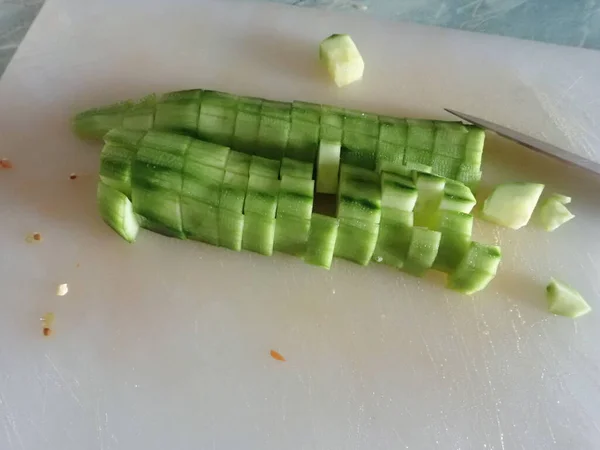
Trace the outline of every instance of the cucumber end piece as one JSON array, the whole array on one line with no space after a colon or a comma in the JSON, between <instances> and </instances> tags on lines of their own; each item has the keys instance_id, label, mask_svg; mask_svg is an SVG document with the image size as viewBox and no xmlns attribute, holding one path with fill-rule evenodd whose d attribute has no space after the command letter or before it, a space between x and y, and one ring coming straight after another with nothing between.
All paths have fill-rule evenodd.
<instances>
[{"instance_id":1,"label":"cucumber end piece","mask_svg":"<svg viewBox=\"0 0 600 450\"><path fill-rule=\"evenodd\" d=\"M592 309L579 292L569 285L560 281L552 278L546 289L546 295L548 304L548 308L551 313L571 318L576 318L589 313Z\"/></svg>"}]
</instances>

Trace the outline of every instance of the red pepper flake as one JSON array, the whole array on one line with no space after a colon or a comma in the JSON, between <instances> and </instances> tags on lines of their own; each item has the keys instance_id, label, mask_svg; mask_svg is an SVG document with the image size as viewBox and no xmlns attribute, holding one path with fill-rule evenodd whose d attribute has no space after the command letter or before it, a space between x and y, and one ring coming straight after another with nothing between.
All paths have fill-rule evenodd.
<instances>
[{"instance_id":1,"label":"red pepper flake","mask_svg":"<svg viewBox=\"0 0 600 450\"><path fill-rule=\"evenodd\" d=\"M78 176L74 173L71 173L69 177L70 180L75 180L77 177Z\"/></svg>"},{"instance_id":2,"label":"red pepper flake","mask_svg":"<svg viewBox=\"0 0 600 450\"><path fill-rule=\"evenodd\" d=\"M36 232L37 233L33 233L33 240L37 241L41 241L41 234Z\"/></svg>"},{"instance_id":3,"label":"red pepper flake","mask_svg":"<svg viewBox=\"0 0 600 450\"><path fill-rule=\"evenodd\" d=\"M52 329L47 327L44 327L43 330L43 335L47 337L51 335L52 333Z\"/></svg>"},{"instance_id":4,"label":"red pepper flake","mask_svg":"<svg viewBox=\"0 0 600 450\"><path fill-rule=\"evenodd\" d=\"M274 359L278 361L282 361L283 362L287 360L278 352L274 350L271 350L270 352L270 356Z\"/></svg>"},{"instance_id":5,"label":"red pepper flake","mask_svg":"<svg viewBox=\"0 0 600 450\"><path fill-rule=\"evenodd\" d=\"M13 165L11 161L5 158L4 158L0 160L0 167L1 167L5 169L9 169L13 168Z\"/></svg>"}]
</instances>

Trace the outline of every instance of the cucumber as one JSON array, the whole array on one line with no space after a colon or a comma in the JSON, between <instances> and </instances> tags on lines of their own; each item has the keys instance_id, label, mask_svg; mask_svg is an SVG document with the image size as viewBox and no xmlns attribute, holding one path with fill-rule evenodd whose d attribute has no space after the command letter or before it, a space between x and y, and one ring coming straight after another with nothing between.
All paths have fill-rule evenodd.
<instances>
[{"instance_id":1,"label":"cucumber","mask_svg":"<svg viewBox=\"0 0 600 450\"><path fill-rule=\"evenodd\" d=\"M436 126L434 122L430 120L418 119L406 119L408 128L406 145L408 154L409 149L413 150L415 154L420 153L417 151L432 152L435 146L435 136Z\"/></svg>"},{"instance_id":2,"label":"cucumber","mask_svg":"<svg viewBox=\"0 0 600 450\"><path fill-rule=\"evenodd\" d=\"M379 121L380 127L377 145L376 160L376 170L379 172L383 170L382 166L386 164L394 164L403 165L408 131L408 127L406 120L385 116L379 116Z\"/></svg>"},{"instance_id":3,"label":"cucumber","mask_svg":"<svg viewBox=\"0 0 600 450\"><path fill-rule=\"evenodd\" d=\"M264 255L271 256L273 252L276 224L276 218L249 212L244 214L244 223L242 245L243 249Z\"/></svg>"},{"instance_id":4,"label":"cucumber","mask_svg":"<svg viewBox=\"0 0 600 450\"><path fill-rule=\"evenodd\" d=\"M233 141L234 132L236 123L238 96L222 92L206 90L202 93L201 100L201 104L197 128L197 135L203 140L226 146L230 146Z\"/></svg>"},{"instance_id":5,"label":"cucumber","mask_svg":"<svg viewBox=\"0 0 600 450\"><path fill-rule=\"evenodd\" d=\"M342 142L343 135L344 115L345 114L344 109L326 105L322 105L321 110L320 133L320 141L337 142Z\"/></svg>"},{"instance_id":6,"label":"cucumber","mask_svg":"<svg viewBox=\"0 0 600 450\"><path fill-rule=\"evenodd\" d=\"M438 252L432 268L445 273L453 273L470 248L473 225L473 216L461 212L444 210L440 210L437 214L437 218L434 229L441 232L441 237Z\"/></svg>"},{"instance_id":7,"label":"cucumber","mask_svg":"<svg viewBox=\"0 0 600 450\"><path fill-rule=\"evenodd\" d=\"M249 214L261 215L265 217L272 218L276 218L277 203L280 181L277 179L251 174L248 181L248 185L244 207L244 214Z\"/></svg>"},{"instance_id":8,"label":"cucumber","mask_svg":"<svg viewBox=\"0 0 600 450\"><path fill-rule=\"evenodd\" d=\"M194 161L187 160L182 170L183 175L181 191L182 195L213 206L218 207L220 202L221 194L221 188L223 183L225 171L221 169L200 164Z\"/></svg>"},{"instance_id":9,"label":"cucumber","mask_svg":"<svg viewBox=\"0 0 600 450\"><path fill-rule=\"evenodd\" d=\"M320 59L324 64L335 84L339 87L345 86L361 79L364 71L364 62L354 42L348 34L333 34L322 41L320 45L319 52Z\"/></svg>"},{"instance_id":10,"label":"cucumber","mask_svg":"<svg viewBox=\"0 0 600 450\"><path fill-rule=\"evenodd\" d=\"M251 155L255 153L258 143L258 137L261 115L262 104L263 100L258 98L246 97L238 97L237 112L232 140L232 148L238 151Z\"/></svg>"},{"instance_id":11,"label":"cucumber","mask_svg":"<svg viewBox=\"0 0 600 450\"><path fill-rule=\"evenodd\" d=\"M554 314L565 316L571 318L576 318L591 312L591 307L576 289L565 283L555 279L551 279L550 283L546 286L546 293L549 311Z\"/></svg>"},{"instance_id":12,"label":"cucumber","mask_svg":"<svg viewBox=\"0 0 600 450\"><path fill-rule=\"evenodd\" d=\"M219 245L219 209L212 205L207 204L202 201L186 196L181 196L181 205L182 225L185 236L189 239L200 241L213 245Z\"/></svg>"},{"instance_id":13,"label":"cucumber","mask_svg":"<svg viewBox=\"0 0 600 450\"><path fill-rule=\"evenodd\" d=\"M194 136L197 131L200 112L202 90L191 90L187 91L180 91L166 94L157 102L155 115L154 126L156 129L183 133ZM127 128L127 118L123 125Z\"/></svg>"},{"instance_id":14,"label":"cucumber","mask_svg":"<svg viewBox=\"0 0 600 450\"><path fill-rule=\"evenodd\" d=\"M139 231L139 223L133 209L133 205L126 195L101 181L97 185L97 200L100 216L110 227L128 242L134 242Z\"/></svg>"},{"instance_id":15,"label":"cucumber","mask_svg":"<svg viewBox=\"0 0 600 450\"><path fill-rule=\"evenodd\" d=\"M107 144L113 144L119 146L123 146L128 147L132 149L136 149L140 142L146 135L148 131L133 130L122 128L114 128L107 132L103 137L104 142Z\"/></svg>"},{"instance_id":16,"label":"cucumber","mask_svg":"<svg viewBox=\"0 0 600 450\"><path fill-rule=\"evenodd\" d=\"M381 187L379 178L375 172L345 164L341 164L340 177L338 192L337 216L342 219L357 220L363 222L377 224L380 222L381 214Z\"/></svg>"},{"instance_id":17,"label":"cucumber","mask_svg":"<svg viewBox=\"0 0 600 450\"><path fill-rule=\"evenodd\" d=\"M316 184L316 192L320 193L333 194L337 192L339 180L339 172L341 149L341 143L339 142L327 141L321 140L319 145Z\"/></svg>"},{"instance_id":18,"label":"cucumber","mask_svg":"<svg viewBox=\"0 0 600 450\"><path fill-rule=\"evenodd\" d=\"M519 182L498 185L484 203L482 213L482 218L493 223L514 229L518 229L526 225L529 221L536 205L544 188L543 184Z\"/></svg>"},{"instance_id":19,"label":"cucumber","mask_svg":"<svg viewBox=\"0 0 600 450\"><path fill-rule=\"evenodd\" d=\"M278 178L280 170L280 160L270 159L254 155L251 157L251 161L249 169L249 175L258 175L270 178Z\"/></svg>"},{"instance_id":20,"label":"cucumber","mask_svg":"<svg viewBox=\"0 0 600 450\"><path fill-rule=\"evenodd\" d=\"M340 218L335 247L334 255L354 262L363 265L367 265L371 259L375 249L377 242L379 227L377 223L361 221L356 219Z\"/></svg>"},{"instance_id":21,"label":"cucumber","mask_svg":"<svg viewBox=\"0 0 600 450\"><path fill-rule=\"evenodd\" d=\"M465 147L467 142L469 131L467 127L461 123L453 122L435 122L435 135L433 151L436 156L441 155L460 161L465 157Z\"/></svg>"},{"instance_id":22,"label":"cucumber","mask_svg":"<svg viewBox=\"0 0 600 450\"><path fill-rule=\"evenodd\" d=\"M280 160L283 156L288 143L291 126L291 104L284 102L280 102L263 100L261 108L261 118L258 132L256 154L267 158Z\"/></svg>"},{"instance_id":23,"label":"cucumber","mask_svg":"<svg viewBox=\"0 0 600 450\"><path fill-rule=\"evenodd\" d=\"M457 181L446 179L445 183L443 196L439 208L443 210L450 210L469 214L477 202L470 188Z\"/></svg>"},{"instance_id":24,"label":"cucumber","mask_svg":"<svg viewBox=\"0 0 600 450\"><path fill-rule=\"evenodd\" d=\"M99 176L102 182L131 198L131 189L132 167L137 151L136 149L108 143L104 146L100 156L100 167Z\"/></svg>"},{"instance_id":25,"label":"cucumber","mask_svg":"<svg viewBox=\"0 0 600 450\"><path fill-rule=\"evenodd\" d=\"M570 197L566 197L559 194L554 194L544 201L539 210L539 221L544 230L551 232L563 224L571 220L575 217L568 209L565 205L571 202Z\"/></svg>"},{"instance_id":26,"label":"cucumber","mask_svg":"<svg viewBox=\"0 0 600 450\"><path fill-rule=\"evenodd\" d=\"M412 228L410 242L404 263L402 269L406 272L419 277L423 276L432 266L436 258L441 238L440 232L417 226Z\"/></svg>"},{"instance_id":27,"label":"cucumber","mask_svg":"<svg viewBox=\"0 0 600 450\"><path fill-rule=\"evenodd\" d=\"M313 206L314 190L314 181L312 180L297 178L291 176L284 175L281 179L280 183L277 210L277 218L281 215L309 220L311 218Z\"/></svg>"},{"instance_id":28,"label":"cucumber","mask_svg":"<svg viewBox=\"0 0 600 450\"><path fill-rule=\"evenodd\" d=\"M468 251L456 268L447 278L447 288L469 295L484 289L495 276L501 259L501 252L499 247L495 246L482 244L475 242L471 242Z\"/></svg>"},{"instance_id":29,"label":"cucumber","mask_svg":"<svg viewBox=\"0 0 600 450\"><path fill-rule=\"evenodd\" d=\"M190 162L220 169L225 169L231 153L230 148L208 142L197 140L192 140L187 150L186 157L186 162Z\"/></svg>"},{"instance_id":30,"label":"cucumber","mask_svg":"<svg viewBox=\"0 0 600 450\"><path fill-rule=\"evenodd\" d=\"M240 152L231 151L225 167L226 171L229 172L245 176L247 177L250 172L251 156Z\"/></svg>"},{"instance_id":31,"label":"cucumber","mask_svg":"<svg viewBox=\"0 0 600 450\"><path fill-rule=\"evenodd\" d=\"M219 208L218 215L218 245L222 247L237 251L242 250L242 242L244 227L244 220L245 216L241 213L221 208Z\"/></svg>"},{"instance_id":32,"label":"cucumber","mask_svg":"<svg viewBox=\"0 0 600 450\"><path fill-rule=\"evenodd\" d=\"M381 172L381 207L386 209L402 211L413 211L418 198L417 190L414 182L410 177L398 175L387 172Z\"/></svg>"},{"instance_id":33,"label":"cucumber","mask_svg":"<svg viewBox=\"0 0 600 450\"><path fill-rule=\"evenodd\" d=\"M286 157L284 157L281 162L280 175L280 179L287 175L292 176L296 178L309 179L309 180L313 178L314 165L308 162L297 160Z\"/></svg>"},{"instance_id":34,"label":"cucumber","mask_svg":"<svg viewBox=\"0 0 600 450\"><path fill-rule=\"evenodd\" d=\"M219 245L237 251L241 250L244 225L244 217L243 212L249 176L230 172L225 172L220 196L218 216L218 233Z\"/></svg>"},{"instance_id":35,"label":"cucumber","mask_svg":"<svg viewBox=\"0 0 600 450\"><path fill-rule=\"evenodd\" d=\"M383 220L380 226L377 242L372 258L375 261L400 269L403 267L406 260L412 237L412 226Z\"/></svg>"},{"instance_id":36,"label":"cucumber","mask_svg":"<svg viewBox=\"0 0 600 450\"><path fill-rule=\"evenodd\" d=\"M441 177L427 173L415 172L415 183L418 195L414 210L415 212L415 224L419 226L431 228L435 219L435 215L440 206L443 196L445 185L445 179Z\"/></svg>"},{"instance_id":37,"label":"cucumber","mask_svg":"<svg viewBox=\"0 0 600 450\"><path fill-rule=\"evenodd\" d=\"M379 120L377 115L373 114L368 114L353 110L345 109L344 114L341 159L342 163L350 164L370 170L375 170L376 166L376 160L379 131Z\"/></svg>"},{"instance_id":38,"label":"cucumber","mask_svg":"<svg viewBox=\"0 0 600 450\"><path fill-rule=\"evenodd\" d=\"M274 250L279 252L301 257L305 254L311 222L310 218L307 219L278 213L277 215L274 242Z\"/></svg>"},{"instance_id":39,"label":"cucumber","mask_svg":"<svg viewBox=\"0 0 600 450\"><path fill-rule=\"evenodd\" d=\"M335 218L316 213L311 216L310 227L304 258L306 263L321 267L326 269L330 269L336 245L339 225L339 220Z\"/></svg>"},{"instance_id":40,"label":"cucumber","mask_svg":"<svg viewBox=\"0 0 600 450\"><path fill-rule=\"evenodd\" d=\"M295 160L304 161L314 163L319 142L321 105L296 101L292 103L291 116L291 124L288 141L285 151L286 156Z\"/></svg>"}]
</instances>

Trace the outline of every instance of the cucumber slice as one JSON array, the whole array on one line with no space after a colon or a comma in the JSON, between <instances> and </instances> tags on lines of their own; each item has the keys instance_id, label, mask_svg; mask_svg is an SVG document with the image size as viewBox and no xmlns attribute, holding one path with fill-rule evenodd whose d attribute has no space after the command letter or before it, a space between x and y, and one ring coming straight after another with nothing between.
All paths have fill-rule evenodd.
<instances>
[{"instance_id":1,"label":"cucumber slice","mask_svg":"<svg viewBox=\"0 0 600 450\"><path fill-rule=\"evenodd\" d=\"M379 116L380 128L379 137L379 141L397 145L404 148L406 145L408 134L408 125L405 119L386 116Z\"/></svg>"},{"instance_id":2,"label":"cucumber slice","mask_svg":"<svg viewBox=\"0 0 600 450\"><path fill-rule=\"evenodd\" d=\"M316 104L294 101L292 105L291 116L291 126L287 146L285 151L285 155L296 160L314 163L319 143L321 106Z\"/></svg>"},{"instance_id":3,"label":"cucumber slice","mask_svg":"<svg viewBox=\"0 0 600 450\"><path fill-rule=\"evenodd\" d=\"M261 109L261 117L258 134L256 154L265 157L273 159L280 160L283 156L288 143L291 126L291 103L264 100Z\"/></svg>"},{"instance_id":4,"label":"cucumber slice","mask_svg":"<svg viewBox=\"0 0 600 450\"><path fill-rule=\"evenodd\" d=\"M344 109L331 106L322 105L320 128L320 141L338 142L342 143L344 118Z\"/></svg>"},{"instance_id":5,"label":"cucumber slice","mask_svg":"<svg viewBox=\"0 0 600 450\"><path fill-rule=\"evenodd\" d=\"M276 219L259 214L247 213L244 216L244 225L242 243L242 248L251 251L268 256L271 256L273 252L274 240L276 225Z\"/></svg>"},{"instance_id":6,"label":"cucumber slice","mask_svg":"<svg viewBox=\"0 0 600 450\"><path fill-rule=\"evenodd\" d=\"M237 251L242 250L242 242L245 216L241 213L225 209L219 208L218 213L218 242L219 246Z\"/></svg>"},{"instance_id":7,"label":"cucumber slice","mask_svg":"<svg viewBox=\"0 0 600 450\"><path fill-rule=\"evenodd\" d=\"M167 94L157 103L154 127L159 130L164 130L182 133L195 136L198 129L198 123L200 112L202 90L190 90L188 91L180 91Z\"/></svg>"},{"instance_id":8,"label":"cucumber slice","mask_svg":"<svg viewBox=\"0 0 600 450\"><path fill-rule=\"evenodd\" d=\"M311 224L311 220L292 216L277 214L274 243L274 250L279 252L302 257L305 253Z\"/></svg>"},{"instance_id":9,"label":"cucumber slice","mask_svg":"<svg viewBox=\"0 0 600 450\"><path fill-rule=\"evenodd\" d=\"M193 140L191 137L168 132L157 131L155 130L151 130L145 133L138 146L143 146L173 155L184 155L191 144Z\"/></svg>"},{"instance_id":10,"label":"cucumber slice","mask_svg":"<svg viewBox=\"0 0 600 450\"><path fill-rule=\"evenodd\" d=\"M432 266L435 260L438 251L441 238L441 233L437 231L431 230L417 226L412 228L412 232L407 254L402 268L406 272L419 277L423 276Z\"/></svg>"},{"instance_id":11,"label":"cucumber slice","mask_svg":"<svg viewBox=\"0 0 600 450\"><path fill-rule=\"evenodd\" d=\"M128 242L134 242L139 231L139 223L133 210L133 206L130 200L122 193L108 185L100 181L97 188L97 202L101 218L115 231Z\"/></svg>"},{"instance_id":12,"label":"cucumber slice","mask_svg":"<svg viewBox=\"0 0 600 450\"><path fill-rule=\"evenodd\" d=\"M240 251L242 246L242 240L244 224L244 218L243 211L249 176L230 172L225 172L219 205L218 218L218 230L219 245L233 250Z\"/></svg>"},{"instance_id":13,"label":"cucumber slice","mask_svg":"<svg viewBox=\"0 0 600 450\"><path fill-rule=\"evenodd\" d=\"M132 193L132 202L134 211L140 218L140 224L142 227L163 235L183 239L187 238L183 230L180 194L175 192L142 186L136 183L134 174L133 180Z\"/></svg>"},{"instance_id":14,"label":"cucumber slice","mask_svg":"<svg viewBox=\"0 0 600 450\"><path fill-rule=\"evenodd\" d=\"M379 140L377 145L376 168L377 173L385 170L394 172L390 170L387 168L396 166L404 167L404 163L405 149L403 145L393 144Z\"/></svg>"},{"instance_id":15,"label":"cucumber slice","mask_svg":"<svg viewBox=\"0 0 600 450\"><path fill-rule=\"evenodd\" d=\"M422 173L432 173L432 166L426 164L416 163L418 162L407 161L404 165L404 167L412 173L412 172L416 171ZM396 171L395 173L401 173L397 171Z\"/></svg>"},{"instance_id":16,"label":"cucumber slice","mask_svg":"<svg viewBox=\"0 0 600 450\"><path fill-rule=\"evenodd\" d=\"M434 149L435 135L436 128L434 122L430 120L418 119L406 119L408 128L406 148L410 149L419 150L431 153Z\"/></svg>"},{"instance_id":17,"label":"cucumber slice","mask_svg":"<svg viewBox=\"0 0 600 450\"><path fill-rule=\"evenodd\" d=\"M220 202L221 194L221 190L225 174L224 170L213 167L207 166L188 160L183 169L183 182L181 190L182 195L194 199L212 206L218 207Z\"/></svg>"},{"instance_id":18,"label":"cucumber slice","mask_svg":"<svg viewBox=\"0 0 600 450\"><path fill-rule=\"evenodd\" d=\"M437 220L434 229L442 233L438 251L433 267L435 269L447 273L453 273L469 250L471 241L471 237L473 226L473 216L461 212L442 210L437 213Z\"/></svg>"},{"instance_id":19,"label":"cucumber slice","mask_svg":"<svg viewBox=\"0 0 600 450\"><path fill-rule=\"evenodd\" d=\"M342 87L361 79L364 71L364 62L355 44L349 35L345 34L333 34L321 42L319 52L320 58L335 83L338 87Z\"/></svg>"},{"instance_id":20,"label":"cucumber slice","mask_svg":"<svg viewBox=\"0 0 600 450\"><path fill-rule=\"evenodd\" d=\"M231 151L226 164L226 171L229 172L234 173L248 177L249 175L251 160L251 155L235 151Z\"/></svg>"},{"instance_id":21,"label":"cucumber slice","mask_svg":"<svg viewBox=\"0 0 600 450\"><path fill-rule=\"evenodd\" d=\"M484 203L482 214L482 218L493 223L514 229L518 229L526 225L529 221L536 205L544 188L543 184L519 182L498 185Z\"/></svg>"},{"instance_id":22,"label":"cucumber slice","mask_svg":"<svg viewBox=\"0 0 600 450\"><path fill-rule=\"evenodd\" d=\"M382 207L381 224L385 224L402 225L408 227L414 227L414 213L411 211L403 211L395 209L390 208Z\"/></svg>"},{"instance_id":23,"label":"cucumber slice","mask_svg":"<svg viewBox=\"0 0 600 450\"><path fill-rule=\"evenodd\" d=\"M119 146L112 144L106 144L103 148L100 157L100 167L99 176L103 183L122 193L128 197L131 197L132 167L137 151L129 147Z\"/></svg>"},{"instance_id":24,"label":"cucumber slice","mask_svg":"<svg viewBox=\"0 0 600 450\"><path fill-rule=\"evenodd\" d=\"M312 215L311 222L304 258L306 263L325 268L330 269L336 245L339 223L338 219L316 213Z\"/></svg>"},{"instance_id":25,"label":"cucumber slice","mask_svg":"<svg viewBox=\"0 0 600 450\"><path fill-rule=\"evenodd\" d=\"M237 112L238 97L234 95L222 92L208 90L203 92L202 97L197 130L197 134L201 139L225 146L231 146L235 128Z\"/></svg>"},{"instance_id":26,"label":"cucumber slice","mask_svg":"<svg viewBox=\"0 0 600 450\"><path fill-rule=\"evenodd\" d=\"M407 147L405 151L404 158L404 165L415 164L422 165L428 167L433 167L434 156L432 150L425 150Z\"/></svg>"},{"instance_id":27,"label":"cucumber slice","mask_svg":"<svg viewBox=\"0 0 600 450\"><path fill-rule=\"evenodd\" d=\"M126 112L123 119L122 126L127 129L134 130L150 130L155 125L155 116L156 104L148 102L134 105L131 109Z\"/></svg>"},{"instance_id":28,"label":"cucumber slice","mask_svg":"<svg viewBox=\"0 0 600 450\"><path fill-rule=\"evenodd\" d=\"M244 214L249 214L262 215L269 218L275 218L276 214L280 180L255 175L249 175L248 187L244 207Z\"/></svg>"},{"instance_id":29,"label":"cucumber slice","mask_svg":"<svg viewBox=\"0 0 600 450\"><path fill-rule=\"evenodd\" d=\"M375 170L379 132L379 123L378 116L373 114L368 114L353 110L345 109L344 114L342 149L341 161L371 170Z\"/></svg>"},{"instance_id":30,"label":"cucumber slice","mask_svg":"<svg viewBox=\"0 0 600 450\"><path fill-rule=\"evenodd\" d=\"M193 198L182 196L181 201L181 209L183 230L188 239L204 242L213 245L218 245L219 241L219 209L213 206Z\"/></svg>"},{"instance_id":31,"label":"cucumber slice","mask_svg":"<svg viewBox=\"0 0 600 450\"><path fill-rule=\"evenodd\" d=\"M186 164L190 162L197 164L213 167L219 169L225 169L229 156L231 152L229 148L219 145L199 140L193 140L189 146L186 155Z\"/></svg>"},{"instance_id":32,"label":"cucumber slice","mask_svg":"<svg viewBox=\"0 0 600 450\"><path fill-rule=\"evenodd\" d=\"M337 216L343 219L357 220L363 222L376 224L380 222L381 214L381 191L380 180L375 172L345 164L342 164L340 171L340 179L338 191L338 212Z\"/></svg>"},{"instance_id":33,"label":"cucumber slice","mask_svg":"<svg viewBox=\"0 0 600 450\"><path fill-rule=\"evenodd\" d=\"M473 228L473 217L472 215L456 211L448 210L441 210L436 213L435 221L432 229L443 233L450 232L471 236Z\"/></svg>"},{"instance_id":34,"label":"cucumber slice","mask_svg":"<svg viewBox=\"0 0 600 450\"><path fill-rule=\"evenodd\" d=\"M314 164L307 162L284 157L281 162L280 175L281 179L284 176L292 176L296 178L309 179L313 179L313 174Z\"/></svg>"},{"instance_id":35,"label":"cucumber slice","mask_svg":"<svg viewBox=\"0 0 600 450\"><path fill-rule=\"evenodd\" d=\"M78 114L74 117L73 124L74 131L81 137L100 138L106 134L111 129L122 127L124 119L128 112L136 107L153 106L156 100L154 95L149 95L136 102L128 101L118 103L98 108L91 109Z\"/></svg>"},{"instance_id":36,"label":"cucumber slice","mask_svg":"<svg viewBox=\"0 0 600 450\"><path fill-rule=\"evenodd\" d=\"M338 189L339 177L339 171L341 148L341 142L322 141L319 144L317 172L316 192L332 194L336 193Z\"/></svg>"},{"instance_id":37,"label":"cucumber slice","mask_svg":"<svg viewBox=\"0 0 600 450\"><path fill-rule=\"evenodd\" d=\"M125 128L114 128L109 131L104 135L103 139L106 144L111 144L119 146L124 146L132 149L137 148L139 144L144 137L147 133L146 131L123 129Z\"/></svg>"},{"instance_id":38,"label":"cucumber slice","mask_svg":"<svg viewBox=\"0 0 600 450\"><path fill-rule=\"evenodd\" d=\"M435 137L433 151L436 156L444 156L453 158L461 161L465 155L466 145L469 132L466 126L459 122L435 122Z\"/></svg>"},{"instance_id":39,"label":"cucumber slice","mask_svg":"<svg viewBox=\"0 0 600 450\"><path fill-rule=\"evenodd\" d=\"M476 189L479 183L482 174L478 164L477 165L469 164L464 163L460 166L456 174L452 178L466 185L472 189Z\"/></svg>"},{"instance_id":40,"label":"cucumber slice","mask_svg":"<svg viewBox=\"0 0 600 450\"><path fill-rule=\"evenodd\" d=\"M444 194L440 204L440 209L445 210L452 210L469 214L476 203L475 197L469 187L457 181L446 179L446 183L444 189Z\"/></svg>"},{"instance_id":41,"label":"cucumber slice","mask_svg":"<svg viewBox=\"0 0 600 450\"><path fill-rule=\"evenodd\" d=\"M543 229L550 232L554 230L563 224L569 221L575 217L568 209L565 205L571 201L570 197L566 197L558 194L554 194L544 201L539 210L539 221Z\"/></svg>"},{"instance_id":42,"label":"cucumber slice","mask_svg":"<svg viewBox=\"0 0 600 450\"><path fill-rule=\"evenodd\" d=\"M280 182L277 210L277 218L281 215L306 219L310 219L312 214L314 195L314 180L302 179L284 175Z\"/></svg>"},{"instance_id":43,"label":"cucumber slice","mask_svg":"<svg viewBox=\"0 0 600 450\"><path fill-rule=\"evenodd\" d=\"M233 138L232 139L232 148L250 155L256 152L258 134L261 116L261 109L263 100L259 98L245 97L239 97Z\"/></svg>"},{"instance_id":44,"label":"cucumber slice","mask_svg":"<svg viewBox=\"0 0 600 450\"><path fill-rule=\"evenodd\" d=\"M415 180L418 196L415 207L415 224L419 226L431 228L437 211L439 209L443 196L445 184L445 179L438 176L426 173L415 172Z\"/></svg>"},{"instance_id":45,"label":"cucumber slice","mask_svg":"<svg viewBox=\"0 0 600 450\"><path fill-rule=\"evenodd\" d=\"M468 134L465 146L465 150L464 163L470 165L475 166L479 168L481 164L485 138L485 131L479 127L468 125Z\"/></svg>"},{"instance_id":46,"label":"cucumber slice","mask_svg":"<svg viewBox=\"0 0 600 450\"><path fill-rule=\"evenodd\" d=\"M547 285L546 292L548 304L548 308L551 313L564 316L571 318L577 318L590 312L591 308L578 291L571 286L555 279L551 279L550 283Z\"/></svg>"},{"instance_id":47,"label":"cucumber slice","mask_svg":"<svg viewBox=\"0 0 600 450\"><path fill-rule=\"evenodd\" d=\"M446 156L433 154L431 165L431 173L448 178L453 178L459 169L461 165L461 160Z\"/></svg>"},{"instance_id":48,"label":"cucumber slice","mask_svg":"<svg viewBox=\"0 0 600 450\"><path fill-rule=\"evenodd\" d=\"M270 178L278 178L280 170L280 161L278 160L270 159L254 155L251 157L251 161L249 171L249 175L258 175Z\"/></svg>"},{"instance_id":49,"label":"cucumber slice","mask_svg":"<svg viewBox=\"0 0 600 450\"><path fill-rule=\"evenodd\" d=\"M471 242L468 251L456 268L454 272L450 274L447 280L447 287L453 290L469 295L484 289L495 276L501 259L501 252L499 247L495 246L482 244L475 242Z\"/></svg>"},{"instance_id":50,"label":"cucumber slice","mask_svg":"<svg viewBox=\"0 0 600 450\"><path fill-rule=\"evenodd\" d=\"M369 222L353 219L341 218L339 224L334 254L339 257L355 262L361 265L367 265L371 259L377 242L379 227L378 223Z\"/></svg>"},{"instance_id":51,"label":"cucumber slice","mask_svg":"<svg viewBox=\"0 0 600 450\"><path fill-rule=\"evenodd\" d=\"M398 161L394 162L388 161L381 161L378 169L377 170L378 173L386 172L402 176L407 176L412 177L413 169L408 167L409 166L404 165L403 161Z\"/></svg>"},{"instance_id":52,"label":"cucumber slice","mask_svg":"<svg viewBox=\"0 0 600 450\"><path fill-rule=\"evenodd\" d=\"M406 260L412 237L412 227L398 223L392 223L387 221L381 223L376 246L372 258L373 261L379 262L399 269L403 267Z\"/></svg>"},{"instance_id":53,"label":"cucumber slice","mask_svg":"<svg viewBox=\"0 0 600 450\"><path fill-rule=\"evenodd\" d=\"M382 208L387 208L392 210L405 211L413 211L417 200L417 190L415 185L411 178L386 172L382 172L381 177L381 204Z\"/></svg>"}]
</instances>

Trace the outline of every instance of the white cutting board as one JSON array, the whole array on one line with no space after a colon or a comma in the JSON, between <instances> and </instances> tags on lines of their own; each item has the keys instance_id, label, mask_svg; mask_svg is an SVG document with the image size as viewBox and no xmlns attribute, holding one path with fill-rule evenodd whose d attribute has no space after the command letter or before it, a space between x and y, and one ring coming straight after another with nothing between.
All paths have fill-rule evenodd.
<instances>
[{"instance_id":1,"label":"white cutting board","mask_svg":"<svg viewBox=\"0 0 600 450\"><path fill-rule=\"evenodd\" d=\"M365 268L338 260L329 272L281 255L270 258L169 239L143 231L135 245L128 245L101 222L94 208L99 144L79 142L69 131L69 117L80 109L150 92L200 87L284 100L301 99L389 114L447 118L440 108L450 107L509 125L600 161L600 53L407 24L383 23L361 16L262 4L201 1L117 0L49 0L0 82L0 156L12 159L14 170L0 170L0 449L417 449L596 449L600 447L600 217L599 182L591 176L494 138L488 140L484 166L486 183L518 179L548 182L548 191L572 195L576 219L551 235L529 227L515 233L479 223L474 233L479 241L501 243L505 255L499 274L487 290L470 298L445 290L439 276L420 280L375 264ZM342 90L334 88L316 62L318 41L335 31L352 34L366 60L365 80ZM596 310L577 321L550 315L545 309L544 284L555 274L577 286ZM38 318L47 310L56 313L55 335L44 339ZM56 285L67 282L70 290L66 297L55 296ZM25 236L40 231L43 242L26 243ZM269 350L279 350L288 362L274 361Z\"/></svg>"}]
</instances>

